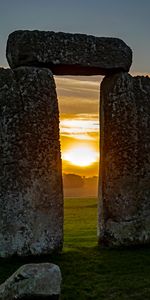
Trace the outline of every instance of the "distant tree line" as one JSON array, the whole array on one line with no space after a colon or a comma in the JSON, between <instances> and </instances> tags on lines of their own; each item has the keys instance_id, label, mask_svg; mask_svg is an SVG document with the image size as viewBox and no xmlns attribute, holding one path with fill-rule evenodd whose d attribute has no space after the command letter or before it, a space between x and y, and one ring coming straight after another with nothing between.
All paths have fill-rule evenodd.
<instances>
[{"instance_id":1,"label":"distant tree line","mask_svg":"<svg viewBox=\"0 0 150 300\"><path fill-rule=\"evenodd\" d=\"M79 188L83 187L84 183L83 178L81 176L74 174L63 174L63 180L64 188Z\"/></svg>"},{"instance_id":2,"label":"distant tree line","mask_svg":"<svg viewBox=\"0 0 150 300\"><path fill-rule=\"evenodd\" d=\"M64 188L82 188L86 186L86 185L90 186L97 185L98 179L98 177L97 176L89 177L81 177L80 175L74 174L63 174L63 182Z\"/></svg>"}]
</instances>

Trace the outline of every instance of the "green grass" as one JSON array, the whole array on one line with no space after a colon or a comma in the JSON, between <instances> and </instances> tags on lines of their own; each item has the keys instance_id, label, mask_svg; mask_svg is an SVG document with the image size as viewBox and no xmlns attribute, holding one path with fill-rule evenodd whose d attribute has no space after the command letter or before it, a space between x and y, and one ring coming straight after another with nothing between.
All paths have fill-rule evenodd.
<instances>
[{"instance_id":1,"label":"green grass","mask_svg":"<svg viewBox=\"0 0 150 300\"><path fill-rule=\"evenodd\" d=\"M92 198L87 199L85 198L66 198L65 201L65 210L64 231L65 235L64 238L64 242L65 250L68 248L75 248L75 249L83 247L93 247L97 245L97 211L97 204L96 199Z\"/></svg>"},{"instance_id":2,"label":"green grass","mask_svg":"<svg viewBox=\"0 0 150 300\"><path fill-rule=\"evenodd\" d=\"M64 226L65 230L64 243L64 249L61 255L54 255L45 259L59 265L61 269L63 278L62 291L62 300L88 300L92 299L99 300L150 300L150 249L146 248L123 250L103 250L97 247L96 232L97 210L96 199L65 199L65 222ZM22 264L30 261L30 259L0 259L0 281L3 281ZM33 261L43 261L44 259L40 258L40 260L36 259Z\"/></svg>"}]
</instances>

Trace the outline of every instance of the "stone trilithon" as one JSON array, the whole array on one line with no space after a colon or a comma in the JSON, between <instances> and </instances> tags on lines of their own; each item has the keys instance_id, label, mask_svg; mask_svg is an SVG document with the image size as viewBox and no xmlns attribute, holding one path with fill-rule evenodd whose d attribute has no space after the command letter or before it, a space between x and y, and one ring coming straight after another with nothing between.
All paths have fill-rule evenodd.
<instances>
[{"instance_id":1,"label":"stone trilithon","mask_svg":"<svg viewBox=\"0 0 150 300\"><path fill-rule=\"evenodd\" d=\"M98 239L101 246L113 247L145 244L150 242L150 137L149 133L150 123L150 79L146 77L133 77L128 74L132 61L132 51L121 39L89 36L82 34L74 34L33 31L17 31L9 35L7 46L7 58L11 69L0 69L0 204L0 258L15 254L22 255L48 254L53 251L57 252L62 248L63 238L63 196L59 133L59 118L57 98L54 81L52 73L62 75L95 75L100 74L105 76L101 86L100 121L100 161Z\"/></svg>"}]
</instances>

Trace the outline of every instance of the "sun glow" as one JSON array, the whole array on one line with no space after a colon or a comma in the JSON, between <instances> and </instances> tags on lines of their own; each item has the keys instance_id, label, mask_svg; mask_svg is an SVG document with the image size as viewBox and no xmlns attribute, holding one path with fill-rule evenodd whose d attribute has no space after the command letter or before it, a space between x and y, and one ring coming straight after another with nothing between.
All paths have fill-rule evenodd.
<instances>
[{"instance_id":1,"label":"sun glow","mask_svg":"<svg viewBox=\"0 0 150 300\"><path fill-rule=\"evenodd\" d=\"M90 147L86 146L77 146L73 148L71 148L63 154L62 158L72 164L77 166L84 167L89 166L97 161L98 155L95 151L95 150Z\"/></svg>"}]
</instances>

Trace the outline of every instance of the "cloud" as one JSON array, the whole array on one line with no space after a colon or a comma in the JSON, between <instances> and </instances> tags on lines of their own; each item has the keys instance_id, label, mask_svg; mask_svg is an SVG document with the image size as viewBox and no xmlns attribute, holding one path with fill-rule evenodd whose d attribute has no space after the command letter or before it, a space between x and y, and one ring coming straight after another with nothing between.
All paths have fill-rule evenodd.
<instances>
[{"instance_id":1,"label":"cloud","mask_svg":"<svg viewBox=\"0 0 150 300\"><path fill-rule=\"evenodd\" d=\"M99 153L99 116L98 112L99 110L100 86L100 82L102 78L99 76L95 76L89 77L85 76L79 77L60 77L58 76L54 79L56 80L57 92L59 102L60 116L60 132L61 146L63 161L63 172L74 172L78 174L84 175L88 175L92 176L98 174L98 160L90 166L85 168L77 166L74 166L65 160L64 159L63 154L67 151L71 149L83 146L84 147L92 147L96 153Z\"/></svg>"},{"instance_id":2,"label":"cloud","mask_svg":"<svg viewBox=\"0 0 150 300\"><path fill-rule=\"evenodd\" d=\"M146 76L150 77L150 74L145 72L137 72L133 71L132 73L131 71L131 76Z\"/></svg>"},{"instance_id":3,"label":"cloud","mask_svg":"<svg viewBox=\"0 0 150 300\"><path fill-rule=\"evenodd\" d=\"M60 130L61 136L71 137L75 139L84 140L97 140L97 135L99 131L99 124L98 115L94 114L95 115L83 114L77 114L73 116L75 117L69 116L67 118L66 114L63 118L63 115L60 122Z\"/></svg>"},{"instance_id":4,"label":"cloud","mask_svg":"<svg viewBox=\"0 0 150 300\"><path fill-rule=\"evenodd\" d=\"M63 113L97 113L99 108L99 102L100 94L99 89L100 91L100 86L101 76L95 76L89 77L85 76L75 77L62 77L56 76L58 77L55 77L57 89L57 93L59 102L60 112Z\"/></svg>"},{"instance_id":5,"label":"cloud","mask_svg":"<svg viewBox=\"0 0 150 300\"><path fill-rule=\"evenodd\" d=\"M75 95L71 96L59 97L59 109L61 114L68 113L68 114L87 113L92 113L90 114L98 113L99 109L99 103L98 98L96 99L89 99L89 96L85 98L80 98L75 96L77 95Z\"/></svg>"}]
</instances>

